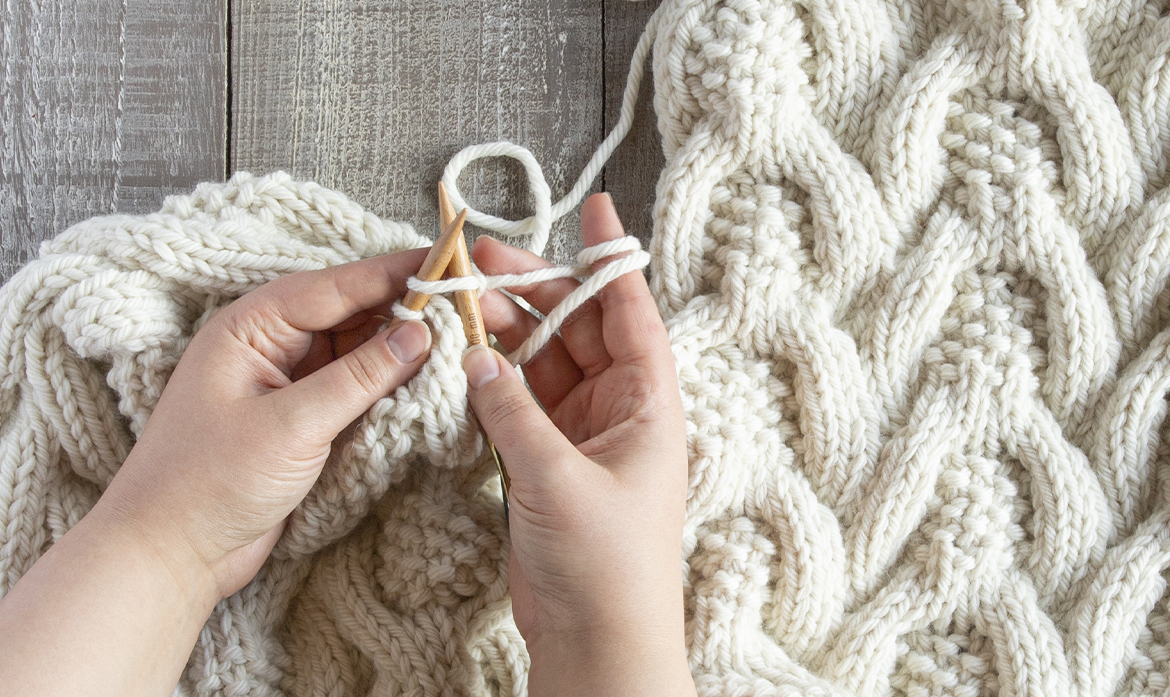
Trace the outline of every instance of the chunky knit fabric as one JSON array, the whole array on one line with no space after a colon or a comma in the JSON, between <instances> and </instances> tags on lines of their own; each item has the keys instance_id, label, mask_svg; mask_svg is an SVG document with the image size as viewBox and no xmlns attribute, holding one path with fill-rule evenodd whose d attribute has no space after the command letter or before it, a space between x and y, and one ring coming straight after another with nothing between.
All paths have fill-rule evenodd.
<instances>
[{"instance_id":1,"label":"chunky knit fabric","mask_svg":"<svg viewBox=\"0 0 1170 697\"><path fill-rule=\"evenodd\" d=\"M1170 22L1156 1L954 0L665 0L650 23L631 72L634 95L642 55L653 47L655 102L667 163L659 183L652 250L652 288L668 325L687 411L691 482L682 561L691 665L702 695L1154 695L1170 688L1170 444L1163 424L1170 374ZM527 655L508 613L506 526L467 404L458 360L464 341L453 307L440 296L425 311L436 332L434 354L418 378L375 406L334 456L258 579L218 607L201 635L180 690L197 695L524 695ZM378 220L338 194L286 178L238 176L168 201L158 215L90 220L55 239L0 294L0 588L7 588L92 505L127 453L194 329L233 297L278 275L425 243L407 228ZM532 220L508 225L539 240L566 206L549 204L546 185ZM629 98L622 127L599 154L602 163L633 116Z\"/></svg>"}]
</instances>

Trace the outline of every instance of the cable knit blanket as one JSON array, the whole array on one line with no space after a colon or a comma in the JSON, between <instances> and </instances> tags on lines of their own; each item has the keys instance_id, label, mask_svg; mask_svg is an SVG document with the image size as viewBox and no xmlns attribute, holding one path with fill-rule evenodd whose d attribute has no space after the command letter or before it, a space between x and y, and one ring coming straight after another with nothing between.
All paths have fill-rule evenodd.
<instances>
[{"instance_id":1,"label":"cable knit blanket","mask_svg":"<svg viewBox=\"0 0 1170 697\"><path fill-rule=\"evenodd\" d=\"M687 412L691 483L683 563L690 662L702 695L1154 695L1170 689L1170 467L1164 422L1170 380L1170 23L1159 2L1071 0L664 0L635 55L622 123L582 177L584 189L629 126L643 57L653 50L655 105L667 163L658 185L651 283L672 339ZM465 341L451 304L437 297L426 312L437 333L433 357L417 379L375 406L333 458L258 579L218 607L199 639L179 691L191 695L523 695L527 656L510 617L506 574L507 532L466 399L458 359ZM169 200L155 216L98 218L65 231L0 291L0 588L6 588L91 507L140 432L187 340L209 314L252 287L282 274L426 243L406 226L381 221L337 193L287 178L239 176ZM537 215L508 229L544 244L548 224L581 197L552 205L533 159Z\"/></svg>"}]
</instances>

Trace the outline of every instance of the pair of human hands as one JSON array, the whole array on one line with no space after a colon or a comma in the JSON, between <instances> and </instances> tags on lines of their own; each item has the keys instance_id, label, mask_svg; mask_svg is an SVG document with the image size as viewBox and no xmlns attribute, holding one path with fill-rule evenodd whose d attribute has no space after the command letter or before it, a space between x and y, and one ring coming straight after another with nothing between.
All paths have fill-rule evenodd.
<instances>
[{"instance_id":1,"label":"pair of human hands","mask_svg":"<svg viewBox=\"0 0 1170 697\"><path fill-rule=\"evenodd\" d=\"M464 355L471 405L501 454L511 477L511 590L515 618L532 654L531 694L693 694L684 651L680 550L687 477L683 414L667 335L642 275L629 273L615 280L571 317L548 346L524 367L534 399L513 368L497 352L475 346ZM392 333L378 327L426 252L414 250L278 279L250 293L218 313L196 334L175 370L142 436L94 512L101 520L142 537L176 578L197 578L216 600L237 590L255 575L282 532L284 521L318 478L335 437L375 402L409 380L427 359L431 337L425 324L410 321ZM490 292L481 299L487 327L509 351L519 346L539 321L500 292ZM524 272L546 265L538 256L484 238L472 250L478 266L488 274ZM586 246L622 236L622 226L608 196L595 195L584 204L580 217ZM546 314L577 285L571 278L511 289Z\"/></svg>"}]
</instances>

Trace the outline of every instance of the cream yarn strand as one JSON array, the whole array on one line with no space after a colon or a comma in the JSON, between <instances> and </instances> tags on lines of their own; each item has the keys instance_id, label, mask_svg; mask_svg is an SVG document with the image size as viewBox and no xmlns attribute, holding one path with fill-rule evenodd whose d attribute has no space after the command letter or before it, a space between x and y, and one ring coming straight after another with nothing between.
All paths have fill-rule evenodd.
<instances>
[{"instance_id":1,"label":"cream yarn strand","mask_svg":"<svg viewBox=\"0 0 1170 697\"><path fill-rule=\"evenodd\" d=\"M591 158L568 193L554 204L542 168L528 149L506 141L474 145L464 148L449 161L442 178L456 209L467 208L467 222L510 237L528 237L527 249L541 255L547 245L552 223L577 207L612 154L631 128L645 63L654 42L657 13L654 13L632 56L619 120ZM493 277L474 276L467 279L426 282L412 278L409 287L431 295L461 289L485 289L525 285L563 277L586 277L585 281L558 305L509 359L514 364L526 363L545 345L571 313L616 277L649 266L650 259L633 237L584 250L578 255L577 266L536 271L525 274ZM527 175L530 191L535 201L535 213L527 219L510 221L483 213L469 206L458 188L458 175L474 160L491 157L510 157L521 163ZM587 267L603 258L621 252L632 253L608 264L599 272L589 275Z\"/></svg>"},{"instance_id":2,"label":"cream yarn strand","mask_svg":"<svg viewBox=\"0 0 1170 697\"><path fill-rule=\"evenodd\" d=\"M410 289L432 295L460 290L476 290L481 293L487 289L525 286L558 278L574 277L583 278L583 283L572 291L547 315L519 348L508 357L513 366L526 363L550 340L568 316L611 281L624 274L644 268L650 263L650 256L643 251L637 239L628 236L586 248L578 254L576 266L551 267L520 274L485 276L479 274L467 277L426 282L413 277L407 283ZM608 263L596 272L591 272L592 265L608 257L623 253L627 254Z\"/></svg>"},{"instance_id":3,"label":"cream yarn strand","mask_svg":"<svg viewBox=\"0 0 1170 697\"><path fill-rule=\"evenodd\" d=\"M559 201L551 204L551 194L540 166L530 151L523 147L506 141L474 145L464 148L451 159L445 169L442 178L455 208L468 210L467 221L482 228L512 237L528 236L527 248L535 254L542 254L547 244L552 224L577 207L612 154L631 128L645 63L654 42L657 11L641 36L632 56L619 119L582 171L572 189ZM535 201L535 213L528 218L518 221L510 221L483 213L468 205L458 187L458 176L474 160L490 157L509 157L521 162L527 175L531 194Z\"/></svg>"}]
</instances>

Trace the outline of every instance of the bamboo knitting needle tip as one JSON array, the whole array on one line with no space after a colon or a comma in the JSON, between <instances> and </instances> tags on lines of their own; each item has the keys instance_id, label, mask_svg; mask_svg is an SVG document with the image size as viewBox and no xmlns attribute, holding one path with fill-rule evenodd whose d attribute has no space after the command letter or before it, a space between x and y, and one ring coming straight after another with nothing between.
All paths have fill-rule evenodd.
<instances>
[{"instance_id":1,"label":"bamboo knitting needle tip","mask_svg":"<svg viewBox=\"0 0 1170 697\"><path fill-rule=\"evenodd\" d=\"M442 233L432 246L416 276L421 280L428 281L440 280L455 255L460 244L466 247L462 229L466 218L466 214L455 216L445 225ZM402 301L403 306L412 311L421 311L429 301L430 295L408 289ZM391 330L402 324L401 320L395 319L390 325Z\"/></svg>"},{"instance_id":2,"label":"bamboo knitting needle tip","mask_svg":"<svg viewBox=\"0 0 1170 697\"><path fill-rule=\"evenodd\" d=\"M441 227L446 227L456 216L454 208L444 183L440 180L437 185L438 191L438 203Z\"/></svg>"},{"instance_id":3,"label":"bamboo knitting needle tip","mask_svg":"<svg viewBox=\"0 0 1170 697\"><path fill-rule=\"evenodd\" d=\"M464 325L469 344L478 344L488 347L487 333L483 323L480 305L476 291L455 291L455 300ZM463 277L471 275L471 265L466 240L462 238L456 242L455 253L450 262L450 277ZM446 188L443 182L439 181L437 187L440 218L442 223L455 217L455 212ZM467 212L464 208L459 215L465 217Z\"/></svg>"},{"instance_id":4,"label":"bamboo knitting needle tip","mask_svg":"<svg viewBox=\"0 0 1170 697\"><path fill-rule=\"evenodd\" d=\"M463 322L469 345L474 344L488 346L487 333L484 326L477 291L455 291L456 304ZM464 277L472 274L469 253L465 239L461 237L455 241L455 252L450 261L449 272L451 277ZM441 223L445 225L447 221L456 217L454 209L444 183L440 180L437 185L438 193L438 204ZM459 213L459 217L465 217L468 210L464 209Z\"/></svg>"},{"instance_id":5,"label":"bamboo knitting needle tip","mask_svg":"<svg viewBox=\"0 0 1170 697\"><path fill-rule=\"evenodd\" d=\"M488 346L487 332L484 325L477 290L460 290L455 292L455 301L462 320L469 345L477 344ZM472 273L468 249L465 241L461 235L456 244L456 249L449 266L449 273L452 278L470 276ZM466 215L465 211L459 215Z\"/></svg>"}]
</instances>

